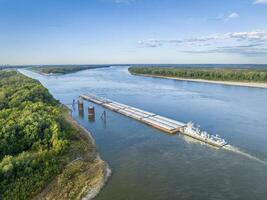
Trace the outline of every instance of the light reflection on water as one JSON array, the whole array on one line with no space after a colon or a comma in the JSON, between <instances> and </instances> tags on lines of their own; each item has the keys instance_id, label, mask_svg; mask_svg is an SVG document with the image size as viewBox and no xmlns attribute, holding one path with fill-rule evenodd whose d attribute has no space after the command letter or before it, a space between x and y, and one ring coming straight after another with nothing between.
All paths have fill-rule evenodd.
<instances>
[{"instance_id":1,"label":"light reflection on water","mask_svg":"<svg viewBox=\"0 0 267 200\"><path fill-rule=\"evenodd\" d=\"M128 200L145 199L152 200L163 199L267 199L267 167L262 163L241 154L237 154L226 150L217 150L196 142L189 141L182 136L171 136L133 120L111 111L107 111L107 122L103 122L100 117L104 109L95 104L96 113L95 122L89 122L87 116L87 108L91 103L86 102L84 116L79 116L77 112L73 113L76 119L92 132L101 155L111 166L113 173L112 177L104 189L96 199L100 200L105 199ZM27 71L21 70L26 74L41 81L57 99L66 104L71 104L72 100L77 98L80 94L91 93L133 106L184 122L193 121L201 125L201 128L213 134L218 133L232 145L244 152L261 160L267 160L267 90L263 89L218 85L203 83L199 83L132 76L128 72L126 67L111 67L91 70L60 76L44 76Z\"/></svg>"}]
</instances>

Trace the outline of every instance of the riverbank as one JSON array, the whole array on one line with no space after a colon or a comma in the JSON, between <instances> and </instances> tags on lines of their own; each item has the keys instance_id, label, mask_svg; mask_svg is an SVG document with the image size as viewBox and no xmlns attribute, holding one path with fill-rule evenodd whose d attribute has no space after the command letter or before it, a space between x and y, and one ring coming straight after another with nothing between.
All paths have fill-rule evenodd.
<instances>
[{"instance_id":1,"label":"riverbank","mask_svg":"<svg viewBox=\"0 0 267 200\"><path fill-rule=\"evenodd\" d=\"M30 70L34 72L36 72L43 75L62 75L72 73L89 69L94 69L110 67L110 66L76 66L77 65L66 66L62 65L64 66L41 66L31 67L27 69Z\"/></svg>"},{"instance_id":2,"label":"riverbank","mask_svg":"<svg viewBox=\"0 0 267 200\"><path fill-rule=\"evenodd\" d=\"M95 143L89 132L77 123L72 117L68 108L55 99L49 92L40 82L15 71L1 71L0 74L0 174L0 199L6 200L13 199L32 199L59 200L68 199L79 200L83 198L89 200L96 196L107 180L110 174L110 170L107 165L100 157L96 149Z\"/></svg>"},{"instance_id":3,"label":"riverbank","mask_svg":"<svg viewBox=\"0 0 267 200\"><path fill-rule=\"evenodd\" d=\"M156 75L142 74L129 72L133 75L140 76L141 76L157 78L162 78L175 80L182 81L199 82L215 84L228 85L236 86L247 87L259 88L263 88L267 89L267 83L263 83L247 82L242 82L224 81L216 81L200 79L192 79L182 78L174 77L164 76Z\"/></svg>"},{"instance_id":4,"label":"riverbank","mask_svg":"<svg viewBox=\"0 0 267 200\"><path fill-rule=\"evenodd\" d=\"M186 81L198 82L202 82L216 84L232 85L239 86L250 87L267 88L267 68L231 68L227 67L223 68L218 68L212 67L214 68L202 67L152 67L154 66L146 67L141 67L132 67L128 68L129 72L135 75L140 75L153 77L164 78Z\"/></svg>"},{"instance_id":5,"label":"riverbank","mask_svg":"<svg viewBox=\"0 0 267 200\"><path fill-rule=\"evenodd\" d=\"M90 132L77 123L71 116L68 110L65 106L62 106L62 111L64 118L71 126L74 131L71 132L75 133L71 136L70 148L67 154L63 156L62 160L68 160L68 164L64 168L62 172L58 175L46 186L42 192L37 195L34 199L49 200L58 199L56 200L72 199L79 200L81 199L86 200L90 200L94 198L100 191L104 186L108 179L111 174L111 171L107 163L101 159L96 149L95 142Z\"/></svg>"}]
</instances>

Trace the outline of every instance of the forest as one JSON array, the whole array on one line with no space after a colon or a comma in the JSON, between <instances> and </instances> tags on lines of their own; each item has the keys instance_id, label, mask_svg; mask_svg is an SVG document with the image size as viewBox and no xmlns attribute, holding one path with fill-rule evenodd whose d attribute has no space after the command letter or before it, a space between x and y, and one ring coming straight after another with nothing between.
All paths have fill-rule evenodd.
<instances>
[{"instance_id":1,"label":"forest","mask_svg":"<svg viewBox=\"0 0 267 200\"><path fill-rule=\"evenodd\" d=\"M65 74L72 73L84 70L91 69L93 69L107 67L109 66L101 66L103 65L96 66L74 65L67 66L63 65L59 65L57 66L38 66L28 68L30 69L37 72L45 74Z\"/></svg>"},{"instance_id":2,"label":"forest","mask_svg":"<svg viewBox=\"0 0 267 200\"><path fill-rule=\"evenodd\" d=\"M194 68L166 67L130 67L129 72L133 74L138 74L151 75L160 76L173 77L189 79L200 79L218 81L227 81L248 82L260 82L267 83L267 69L254 69L250 68L246 69L234 68Z\"/></svg>"},{"instance_id":3,"label":"forest","mask_svg":"<svg viewBox=\"0 0 267 200\"><path fill-rule=\"evenodd\" d=\"M28 78L14 71L0 71L0 199L29 199L38 193L44 186L47 181L60 172L63 166L58 158L68 149L69 145L68 134L66 130L66 125L60 113L60 105L38 81Z\"/></svg>"}]
</instances>

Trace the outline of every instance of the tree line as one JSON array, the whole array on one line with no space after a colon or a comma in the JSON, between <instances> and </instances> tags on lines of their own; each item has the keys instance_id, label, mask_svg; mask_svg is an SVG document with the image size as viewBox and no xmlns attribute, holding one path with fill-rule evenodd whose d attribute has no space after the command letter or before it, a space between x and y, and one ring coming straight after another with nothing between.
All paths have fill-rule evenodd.
<instances>
[{"instance_id":1,"label":"tree line","mask_svg":"<svg viewBox=\"0 0 267 200\"><path fill-rule=\"evenodd\" d=\"M101 68L108 67L108 66L101 65L97 66L87 66L81 65L83 66L77 65L74 65L70 66L47 66L37 67L37 66L29 68L34 71L46 74L65 74L72 73L84 70L91 69Z\"/></svg>"},{"instance_id":2,"label":"tree line","mask_svg":"<svg viewBox=\"0 0 267 200\"><path fill-rule=\"evenodd\" d=\"M0 71L0 199L28 199L36 195L45 185L50 179L61 171L64 165L60 160L60 156L69 149L69 145L68 132L67 125L61 114L59 102L54 99L50 94L47 89L42 86L38 81L31 79L15 71Z\"/></svg>"},{"instance_id":3,"label":"tree line","mask_svg":"<svg viewBox=\"0 0 267 200\"><path fill-rule=\"evenodd\" d=\"M130 67L129 70L131 73L140 74L154 75L158 76L175 77L179 78L196 79L201 79L219 81L232 81L255 82L267 82L267 69L236 69L230 68L232 69L226 68L191 68L159 67Z\"/></svg>"}]
</instances>

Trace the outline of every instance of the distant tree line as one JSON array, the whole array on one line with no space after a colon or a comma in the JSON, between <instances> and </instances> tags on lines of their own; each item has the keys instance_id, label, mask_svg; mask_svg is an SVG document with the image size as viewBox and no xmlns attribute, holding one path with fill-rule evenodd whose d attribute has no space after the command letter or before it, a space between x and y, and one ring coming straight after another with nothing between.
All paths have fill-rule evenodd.
<instances>
[{"instance_id":1,"label":"distant tree line","mask_svg":"<svg viewBox=\"0 0 267 200\"><path fill-rule=\"evenodd\" d=\"M29 199L38 193L51 178L61 171L63 166L59 156L64 153L69 147L68 133L66 123L62 117L60 111L60 105L38 81L26 77L14 71L0 71L0 199Z\"/></svg>"},{"instance_id":2,"label":"distant tree line","mask_svg":"<svg viewBox=\"0 0 267 200\"><path fill-rule=\"evenodd\" d=\"M236 69L230 68L232 69L226 68L191 68L159 67L130 67L129 70L131 73L140 74L151 75L182 78L193 79L201 79L219 81L233 81L254 82L267 82L267 69Z\"/></svg>"},{"instance_id":3,"label":"distant tree line","mask_svg":"<svg viewBox=\"0 0 267 200\"><path fill-rule=\"evenodd\" d=\"M30 68L34 71L40 72L46 74L66 74L80 71L82 70L91 69L107 67L109 66L78 66L74 65L72 66L48 66L36 67L32 67Z\"/></svg>"}]
</instances>

